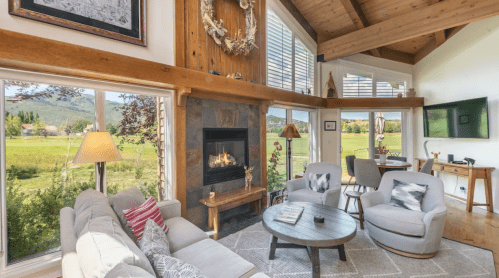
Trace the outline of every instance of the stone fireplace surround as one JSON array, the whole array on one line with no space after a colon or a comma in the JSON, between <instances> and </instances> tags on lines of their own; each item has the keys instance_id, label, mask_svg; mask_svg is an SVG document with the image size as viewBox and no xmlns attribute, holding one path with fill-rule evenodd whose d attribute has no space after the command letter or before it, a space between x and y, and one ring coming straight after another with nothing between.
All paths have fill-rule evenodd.
<instances>
[{"instance_id":1,"label":"stone fireplace surround","mask_svg":"<svg viewBox=\"0 0 499 278\"><path fill-rule=\"evenodd\" d=\"M249 156L249 166L254 167L253 174L253 184L261 185L261 172L260 161L261 157L260 144L260 106L256 105L188 97L186 107L186 177L187 195L186 197L187 219L199 227L204 227L207 225L208 213L207 207L200 203L199 200L208 196L212 185L203 186L203 128L248 128ZM244 178L213 184L215 188L216 193L220 193L245 187ZM220 214L222 221L226 216L246 213L250 211L249 205L245 205L223 212Z\"/></svg>"}]
</instances>

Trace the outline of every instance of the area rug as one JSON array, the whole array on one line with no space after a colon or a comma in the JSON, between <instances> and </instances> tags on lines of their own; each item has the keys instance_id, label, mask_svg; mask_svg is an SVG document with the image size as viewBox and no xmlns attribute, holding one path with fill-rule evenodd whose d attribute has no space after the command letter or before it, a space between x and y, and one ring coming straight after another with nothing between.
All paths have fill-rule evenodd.
<instances>
[{"instance_id":1,"label":"area rug","mask_svg":"<svg viewBox=\"0 0 499 278\"><path fill-rule=\"evenodd\" d=\"M376 245L370 238L367 231L358 229L356 237L345 245L347 261L343 262L339 259L338 250L320 250L321 270L321 277L347 277L351 278L362 277L472 277L496 277L493 256L491 251L456 242L448 239L443 239L439 253L432 259L414 259L401 256L385 250ZM271 277L288 277L292 278L305 277L311 277L311 264L305 249L277 249L275 257L271 262L268 258L272 235L266 231L261 222L242 230L223 238L218 241L250 262L256 265L259 270Z\"/></svg>"}]
</instances>

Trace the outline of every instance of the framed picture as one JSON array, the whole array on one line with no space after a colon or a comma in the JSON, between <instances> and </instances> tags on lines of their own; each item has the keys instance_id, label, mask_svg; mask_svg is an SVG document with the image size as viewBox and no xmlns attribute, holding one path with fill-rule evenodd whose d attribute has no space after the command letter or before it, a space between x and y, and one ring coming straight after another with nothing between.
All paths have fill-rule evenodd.
<instances>
[{"instance_id":1,"label":"framed picture","mask_svg":"<svg viewBox=\"0 0 499 278\"><path fill-rule=\"evenodd\" d=\"M97 1L89 0L9 0L9 13L15 15L60 26L106 37L142 46L146 46L145 0L101 0Z\"/></svg>"},{"instance_id":2,"label":"framed picture","mask_svg":"<svg viewBox=\"0 0 499 278\"><path fill-rule=\"evenodd\" d=\"M327 131L336 131L336 121L325 121L324 124L324 130Z\"/></svg>"}]
</instances>

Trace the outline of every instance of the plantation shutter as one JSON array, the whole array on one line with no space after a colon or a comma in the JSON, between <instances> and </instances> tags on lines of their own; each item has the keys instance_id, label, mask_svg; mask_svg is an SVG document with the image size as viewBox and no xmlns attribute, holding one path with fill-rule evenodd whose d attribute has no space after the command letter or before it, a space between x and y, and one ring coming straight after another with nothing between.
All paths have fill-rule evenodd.
<instances>
[{"instance_id":1,"label":"plantation shutter","mask_svg":"<svg viewBox=\"0 0 499 278\"><path fill-rule=\"evenodd\" d=\"M293 57L292 58L293 53L292 49L293 45L293 36L292 32L278 17L270 8L268 11L268 23L267 48L268 64L267 68L268 82L267 86L269 86L292 91L293 89L292 69Z\"/></svg>"},{"instance_id":2,"label":"plantation shutter","mask_svg":"<svg viewBox=\"0 0 499 278\"><path fill-rule=\"evenodd\" d=\"M297 38L295 38L295 87L295 92L300 93L307 93L310 88L310 90L312 95L314 95L314 57L313 53L309 51L301 41Z\"/></svg>"},{"instance_id":3,"label":"plantation shutter","mask_svg":"<svg viewBox=\"0 0 499 278\"><path fill-rule=\"evenodd\" d=\"M373 97L373 75L369 73L345 73L343 76L343 97Z\"/></svg>"},{"instance_id":4,"label":"plantation shutter","mask_svg":"<svg viewBox=\"0 0 499 278\"><path fill-rule=\"evenodd\" d=\"M404 81L392 82L388 82L382 81L384 82L376 82L376 93L377 97L395 97L400 93L404 94L406 91L406 82Z\"/></svg>"}]
</instances>

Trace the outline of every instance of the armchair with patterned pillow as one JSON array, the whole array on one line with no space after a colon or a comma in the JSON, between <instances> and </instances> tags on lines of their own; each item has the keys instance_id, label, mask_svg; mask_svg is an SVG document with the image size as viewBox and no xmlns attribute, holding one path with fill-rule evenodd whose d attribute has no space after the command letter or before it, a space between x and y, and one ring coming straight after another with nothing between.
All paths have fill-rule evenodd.
<instances>
[{"instance_id":1,"label":"armchair with patterned pillow","mask_svg":"<svg viewBox=\"0 0 499 278\"><path fill-rule=\"evenodd\" d=\"M308 166L303 178L287 181L288 201L293 202L311 202L326 205L337 208L341 192L341 173L342 171L340 166L335 164L321 162L323 163L313 163Z\"/></svg>"}]
</instances>

